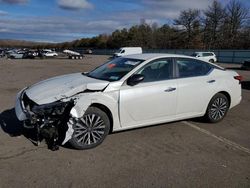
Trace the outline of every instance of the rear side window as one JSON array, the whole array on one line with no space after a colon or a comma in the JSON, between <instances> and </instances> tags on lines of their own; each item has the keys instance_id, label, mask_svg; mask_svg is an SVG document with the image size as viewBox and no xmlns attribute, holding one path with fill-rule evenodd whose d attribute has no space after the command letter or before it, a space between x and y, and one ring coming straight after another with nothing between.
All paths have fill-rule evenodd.
<instances>
[{"instance_id":1,"label":"rear side window","mask_svg":"<svg viewBox=\"0 0 250 188\"><path fill-rule=\"evenodd\" d=\"M203 55L204 57L209 56L213 56L213 54L211 53L203 53Z\"/></svg>"},{"instance_id":2,"label":"rear side window","mask_svg":"<svg viewBox=\"0 0 250 188\"><path fill-rule=\"evenodd\" d=\"M214 67L209 64L198 60L192 59L185 59L179 58L181 59L176 59L177 71L177 77L182 78L191 77L202 76L208 74L213 68Z\"/></svg>"},{"instance_id":3,"label":"rear side window","mask_svg":"<svg viewBox=\"0 0 250 188\"><path fill-rule=\"evenodd\" d=\"M196 57L200 54L197 53L194 53L190 56L195 57Z\"/></svg>"}]
</instances>

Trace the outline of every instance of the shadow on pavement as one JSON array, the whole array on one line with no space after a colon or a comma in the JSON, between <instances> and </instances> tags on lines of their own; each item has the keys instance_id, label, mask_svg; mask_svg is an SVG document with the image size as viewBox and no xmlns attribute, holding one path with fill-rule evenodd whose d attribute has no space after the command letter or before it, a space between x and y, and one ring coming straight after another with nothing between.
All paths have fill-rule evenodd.
<instances>
[{"instance_id":1,"label":"shadow on pavement","mask_svg":"<svg viewBox=\"0 0 250 188\"><path fill-rule=\"evenodd\" d=\"M242 84L242 89L250 90L250 81L244 81L240 84Z\"/></svg>"},{"instance_id":2,"label":"shadow on pavement","mask_svg":"<svg viewBox=\"0 0 250 188\"><path fill-rule=\"evenodd\" d=\"M0 126L3 131L4 132L10 136L13 137L21 136L22 135L32 142L32 144L37 145L37 134L35 130L34 129L30 129L24 128L22 122L17 119L14 108L3 111L0 115ZM67 143L66 144L61 147L64 147L70 149L74 149Z\"/></svg>"},{"instance_id":3,"label":"shadow on pavement","mask_svg":"<svg viewBox=\"0 0 250 188\"><path fill-rule=\"evenodd\" d=\"M0 126L3 131L12 137L15 137L23 135L24 136L28 139L35 145L34 140L36 140L36 134L34 134L34 130L32 129L25 129L20 121L16 117L14 108L11 109L3 111L0 115Z\"/></svg>"},{"instance_id":4,"label":"shadow on pavement","mask_svg":"<svg viewBox=\"0 0 250 188\"><path fill-rule=\"evenodd\" d=\"M15 110L13 108L2 112L0 115L0 125L3 131L13 137L23 135L24 131L22 124L17 118L15 114Z\"/></svg>"}]
</instances>

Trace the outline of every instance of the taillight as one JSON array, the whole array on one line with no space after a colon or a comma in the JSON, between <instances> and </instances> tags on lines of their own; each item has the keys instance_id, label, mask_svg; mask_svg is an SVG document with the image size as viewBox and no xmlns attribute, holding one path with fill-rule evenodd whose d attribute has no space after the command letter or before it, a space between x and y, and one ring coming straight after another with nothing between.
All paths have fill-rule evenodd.
<instances>
[{"instance_id":1,"label":"taillight","mask_svg":"<svg viewBox=\"0 0 250 188\"><path fill-rule=\"evenodd\" d=\"M242 82L243 78L241 75L237 75L239 76L234 76L234 79L238 80L240 84Z\"/></svg>"}]
</instances>

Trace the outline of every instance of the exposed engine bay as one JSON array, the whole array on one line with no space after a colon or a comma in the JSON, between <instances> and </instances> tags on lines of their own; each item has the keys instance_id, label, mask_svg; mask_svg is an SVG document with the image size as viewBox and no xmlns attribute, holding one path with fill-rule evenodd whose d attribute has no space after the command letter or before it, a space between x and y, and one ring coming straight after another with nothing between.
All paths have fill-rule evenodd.
<instances>
[{"instance_id":1,"label":"exposed engine bay","mask_svg":"<svg viewBox=\"0 0 250 188\"><path fill-rule=\"evenodd\" d=\"M59 149L59 146L62 142L65 136L65 132L68 130L67 123L69 120L70 116L69 116L71 108L74 106L74 101L73 99L69 101L65 102L59 101L48 104L40 105L36 104L35 102L28 98L28 97L24 92L22 100L26 111L26 115L28 119L24 120L24 127L26 128L33 129L37 137L36 144L38 145L44 138L49 148L54 151Z\"/></svg>"}]
</instances>

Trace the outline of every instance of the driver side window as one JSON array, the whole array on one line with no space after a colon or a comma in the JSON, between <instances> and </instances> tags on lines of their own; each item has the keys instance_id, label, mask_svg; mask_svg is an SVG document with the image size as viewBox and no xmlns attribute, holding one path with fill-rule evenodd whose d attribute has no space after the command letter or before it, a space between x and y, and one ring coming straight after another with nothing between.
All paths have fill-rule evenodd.
<instances>
[{"instance_id":1,"label":"driver side window","mask_svg":"<svg viewBox=\"0 0 250 188\"><path fill-rule=\"evenodd\" d=\"M150 82L166 80L174 78L173 77L173 64L171 59L164 59L166 58L162 59L155 60L149 63L142 68L138 73L138 74L142 74L144 76L144 80L141 82Z\"/></svg>"}]
</instances>

